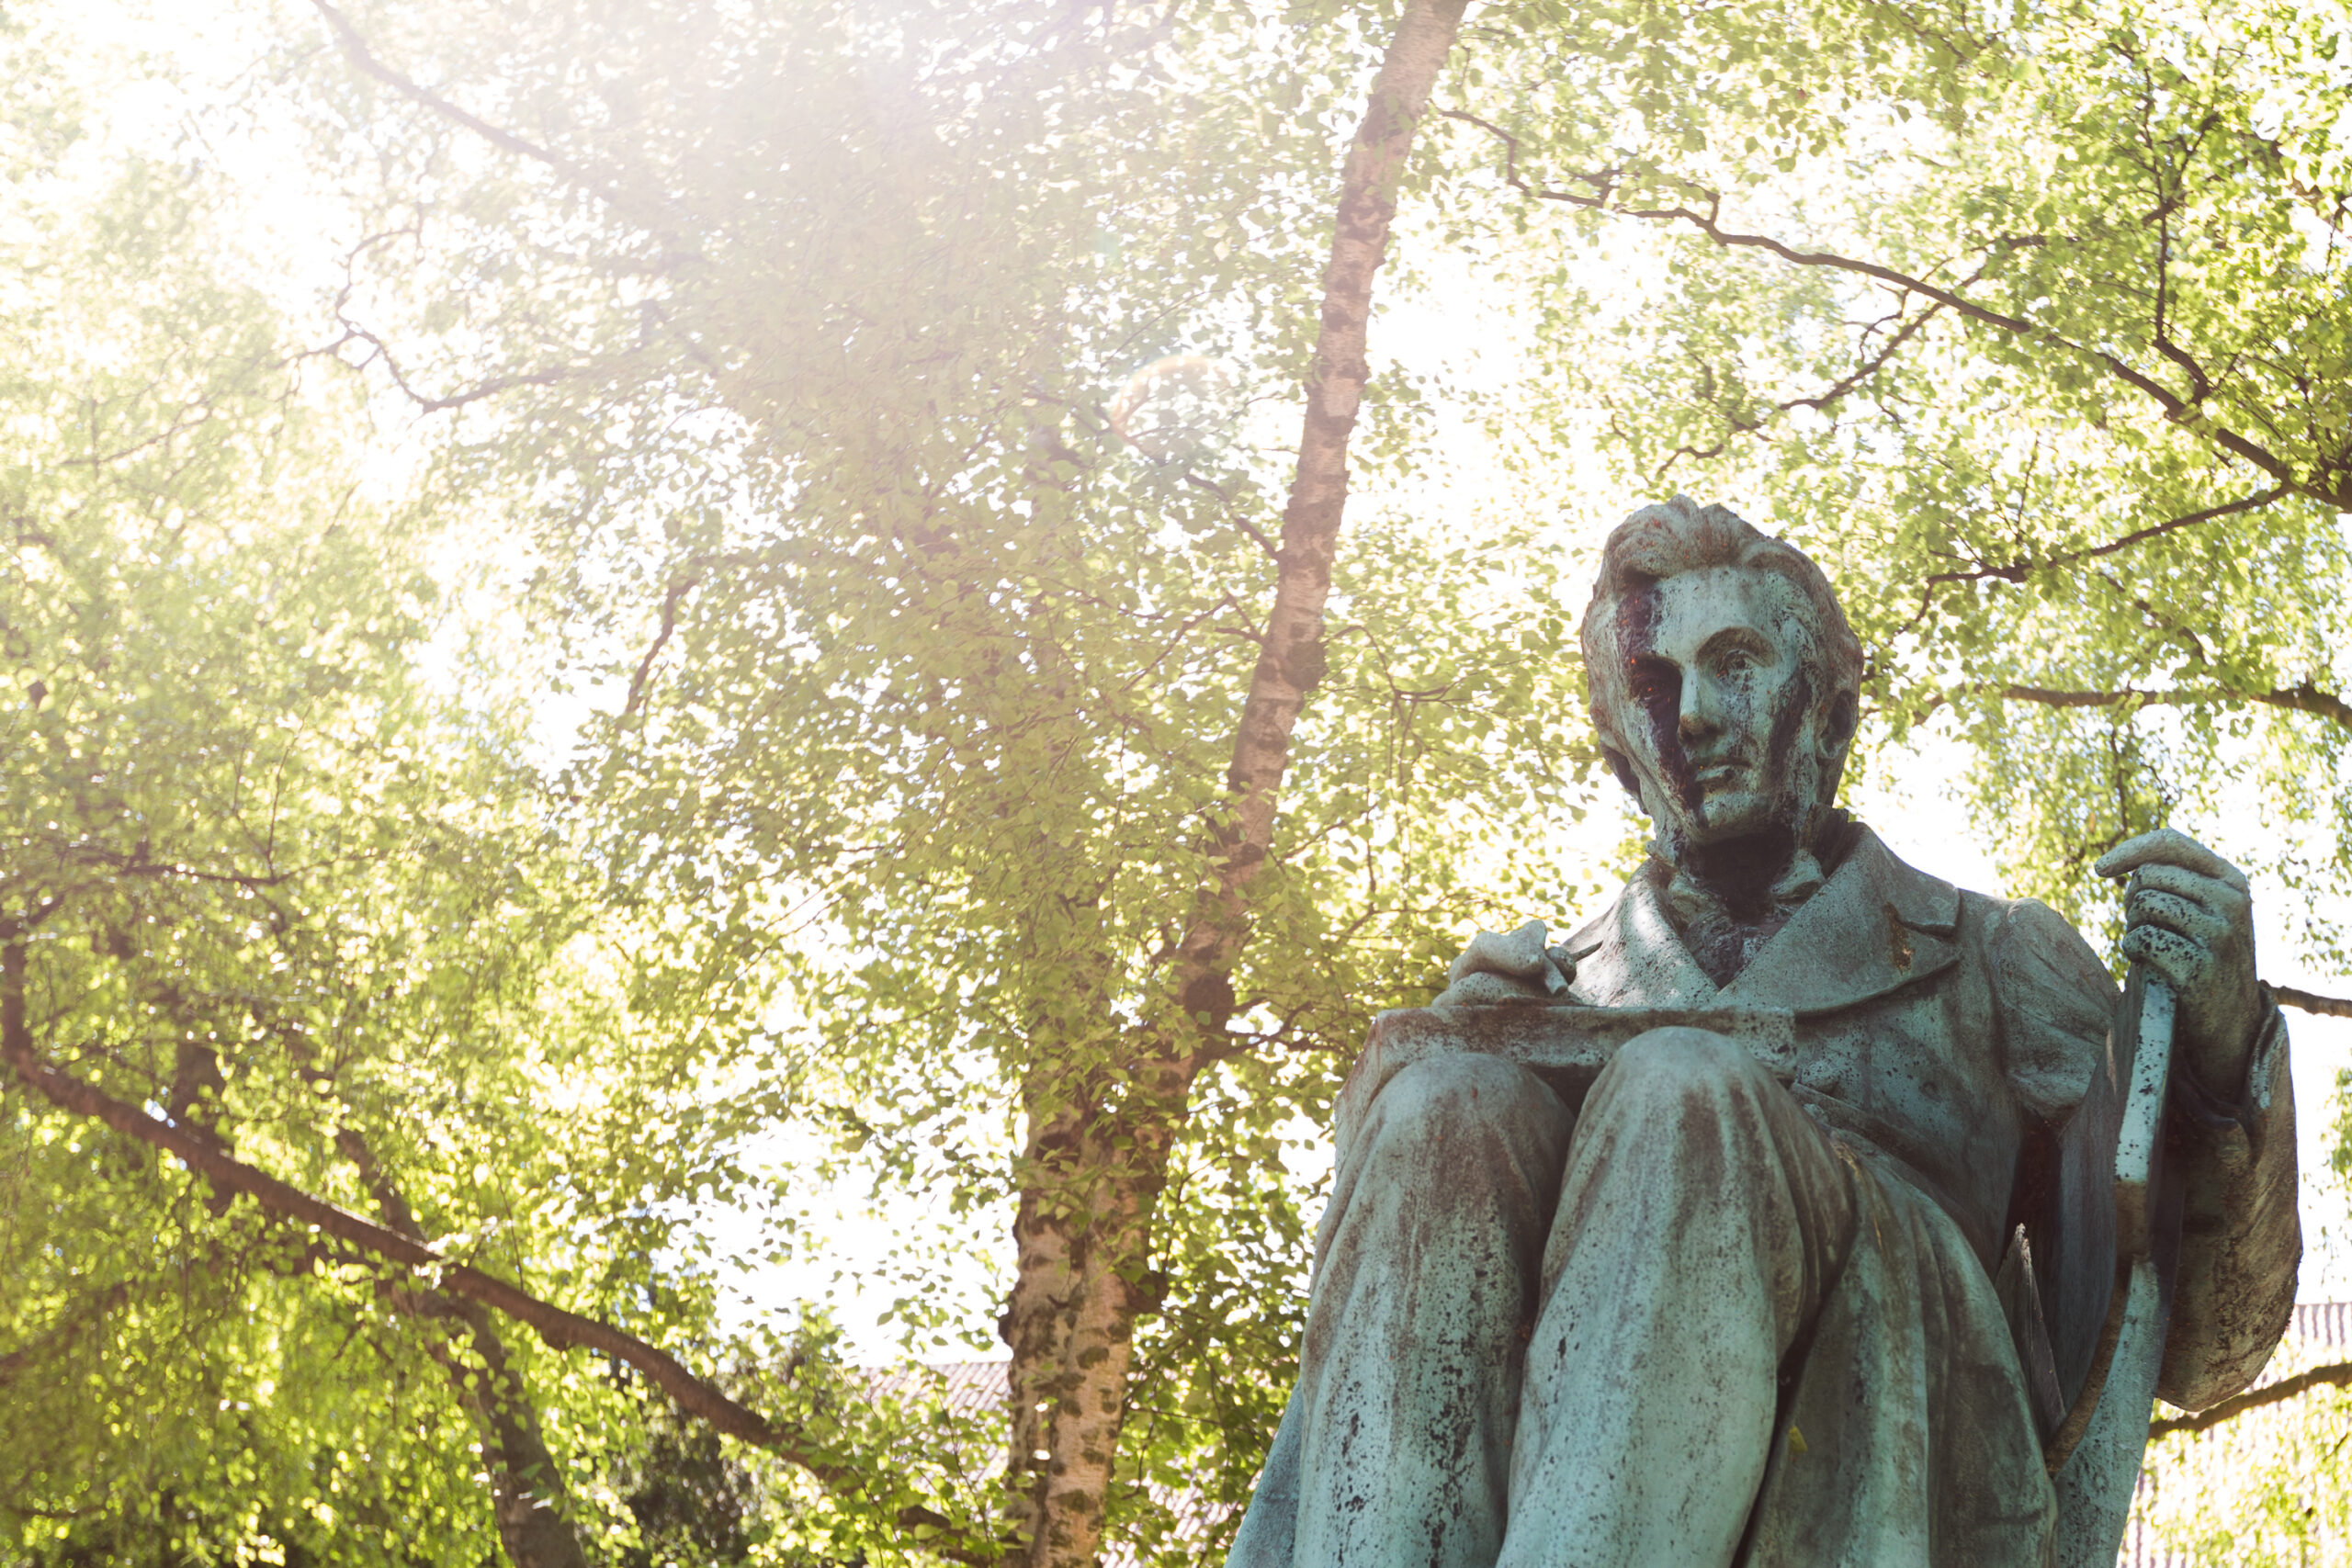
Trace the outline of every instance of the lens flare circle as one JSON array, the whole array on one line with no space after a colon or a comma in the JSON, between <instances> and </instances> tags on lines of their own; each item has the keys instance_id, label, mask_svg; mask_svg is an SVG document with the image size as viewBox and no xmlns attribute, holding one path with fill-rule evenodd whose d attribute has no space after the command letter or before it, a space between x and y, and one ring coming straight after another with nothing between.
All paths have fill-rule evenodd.
<instances>
[{"instance_id":1,"label":"lens flare circle","mask_svg":"<svg viewBox=\"0 0 2352 1568\"><path fill-rule=\"evenodd\" d=\"M1228 369L1203 354L1166 355L1140 368L1124 384L1110 406L1110 423L1114 434L1151 461L1162 462L1194 453L1216 440L1234 421L1236 379Z\"/></svg>"}]
</instances>

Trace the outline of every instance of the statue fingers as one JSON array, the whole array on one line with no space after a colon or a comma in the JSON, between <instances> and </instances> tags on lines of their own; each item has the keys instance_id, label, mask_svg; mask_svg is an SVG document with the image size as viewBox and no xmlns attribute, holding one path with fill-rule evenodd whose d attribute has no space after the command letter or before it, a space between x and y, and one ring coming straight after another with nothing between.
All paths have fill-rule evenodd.
<instances>
[{"instance_id":1,"label":"statue fingers","mask_svg":"<svg viewBox=\"0 0 2352 1568\"><path fill-rule=\"evenodd\" d=\"M2191 897L2151 886L2135 886L2125 899L2126 922L2132 927L2155 926L2178 934L2211 948L2229 941L2234 930L2232 920Z\"/></svg>"},{"instance_id":2,"label":"statue fingers","mask_svg":"<svg viewBox=\"0 0 2352 1568\"><path fill-rule=\"evenodd\" d=\"M1478 931L1448 970L1449 986L1433 1005L1487 1005L1498 1002L1537 1000L1566 995L1576 968L1573 960L1560 963L1544 944L1545 922L1533 919L1509 933Z\"/></svg>"},{"instance_id":3,"label":"statue fingers","mask_svg":"<svg viewBox=\"0 0 2352 1568\"><path fill-rule=\"evenodd\" d=\"M2244 892L2247 886L2246 878L2236 867L2193 839L2172 829L2166 828L2136 836L2105 853L2094 864L2095 873L2104 877L2120 877L2143 866L2157 863L2183 868L2224 882Z\"/></svg>"},{"instance_id":4,"label":"statue fingers","mask_svg":"<svg viewBox=\"0 0 2352 1568\"><path fill-rule=\"evenodd\" d=\"M1449 981L1458 981L1472 974L1489 973L1540 982L1548 964L1544 943L1546 928L1542 920L1531 921L1509 934L1479 931L1448 970Z\"/></svg>"},{"instance_id":5,"label":"statue fingers","mask_svg":"<svg viewBox=\"0 0 2352 1568\"><path fill-rule=\"evenodd\" d=\"M2127 887L2127 904L2132 894L2141 888L2154 889L2184 898L2233 925L2250 924L2251 898L2246 890L2225 880L2170 864L2150 863L2138 868Z\"/></svg>"},{"instance_id":6,"label":"statue fingers","mask_svg":"<svg viewBox=\"0 0 2352 1568\"><path fill-rule=\"evenodd\" d=\"M1469 974L1453 982L1432 1005L1442 1008L1463 1006L1488 1006L1508 1003L1529 1003L1542 1000L1544 993L1525 981L1495 973L1480 971Z\"/></svg>"},{"instance_id":7,"label":"statue fingers","mask_svg":"<svg viewBox=\"0 0 2352 1568\"><path fill-rule=\"evenodd\" d=\"M2187 937L2156 925L2139 925L2128 930L2118 947L2125 958L2144 964L2170 983L2177 996L2187 997L2200 987L2211 967L2211 950Z\"/></svg>"}]
</instances>

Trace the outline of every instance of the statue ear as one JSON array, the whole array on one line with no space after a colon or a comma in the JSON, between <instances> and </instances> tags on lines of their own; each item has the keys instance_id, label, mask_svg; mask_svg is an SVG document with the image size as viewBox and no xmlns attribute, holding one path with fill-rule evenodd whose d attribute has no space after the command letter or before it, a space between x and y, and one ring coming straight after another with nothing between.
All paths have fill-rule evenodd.
<instances>
[{"instance_id":1,"label":"statue ear","mask_svg":"<svg viewBox=\"0 0 2352 1568\"><path fill-rule=\"evenodd\" d=\"M1602 746L1601 754L1612 773L1623 788L1638 802L1642 798L1636 777L1628 761L1622 752L1612 748Z\"/></svg>"},{"instance_id":2,"label":"statue ear","mask_svg":"<svg viewBox=\"0 0 2352 1568\"><path fill-rule=\"evenodd\" d=\"M1858 721L1858 698L1852 692L1841 692L1830 705L1823 738L1824 749L1826 753L1834 754L1843 752L1853 738Z\"/></svg>"}]
</instances>

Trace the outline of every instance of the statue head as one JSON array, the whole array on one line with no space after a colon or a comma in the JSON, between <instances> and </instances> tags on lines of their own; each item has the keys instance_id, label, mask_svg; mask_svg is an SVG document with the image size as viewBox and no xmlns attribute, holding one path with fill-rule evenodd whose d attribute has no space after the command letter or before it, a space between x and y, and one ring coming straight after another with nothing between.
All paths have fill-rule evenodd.
<instances>
[{"instance_id":1,"label":"statue head","mask_svg":"<svg viewBox=\"0 0 2352 1568\"><path fill-rule=\"evenodd\" d=\"M1680 495L1635 512L1611 534L1582 634L1592 715L1606 760L1654 823L1661 848L1679 864L1691 853L1750 844L1770 854L1795 850L1818 808L1833 803L1857 723L1861 653L1828 581L1810 558L1717 505L1704 507Z\"/></svg>"}]
</instances>

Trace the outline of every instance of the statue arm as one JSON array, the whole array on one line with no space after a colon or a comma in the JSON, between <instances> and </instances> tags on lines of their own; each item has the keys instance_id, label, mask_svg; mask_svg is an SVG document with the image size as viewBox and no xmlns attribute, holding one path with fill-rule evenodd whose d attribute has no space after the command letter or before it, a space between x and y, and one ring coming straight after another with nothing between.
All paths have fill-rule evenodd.
<instances>
[{"instance_id":1,"label":"statue arm","mask_svg":"<svg viewBox=\"0 0 2352 1568\"><path fill-rule=\"evenodd\" d=\"M2168 1146L2183 1183L2180 1252L2159 1393L2192 1410L2235 1393L2258 1374L2290 1314L2300 1254L2295 1135L2287 1036L2274 998L2256 978L2251 894L2245 874L2203 844L2171 829L2137 835L2099 858L2093 870L2104 877L2125 877L2123 954L2169 981L2178 1000L2177 1047L2168 1100Z\"/></svg>"},{"instance_id":2,"label":"statue arm","mask_svg":"<svg viewBox=\"0 0 2352 1568\"><path fill-rule=\"evenodd\" d=\"M2183 1182L2183 1217L2170 1325L2158 1391L2166 1401L2194 1410L2235 1393L2260 1372L2291 1313L2301 1244L2297 1212L2297 1156L2287 1031L2266 992L2236 1101L2222 1102L2189 1072L2176 1071L2169 1094L2168 1155ZM2029 900L2004 906L1991 922L1991 944L2001 999L2007 1077L2028 1114L2043 1127L2060 1128L2075 1113L2101 1058L2119 995L2101 961L2067 921L2043 905Z\"/></svg>"},{"instance_id":3,"label":"statue arm","mask_svg":"<svg viewBox=\"0 0 2352 1568\"><path fill-rule=\"evenodd\" d=\"M2166 1401L2188 1410L2199 1410L2243 1389L2262 1371L2291 1314L2301 1253L2296 1138L2288 1036L2282 1016L2266 991L2242 1096L2236 1104L2224 1103L2186 1074L2177 1074L2172 1090L2170 1155L2181 1167L2184 1181L2181 1246L2171 1319L2158 1391Z\"/></svg>"}]
</instances>

